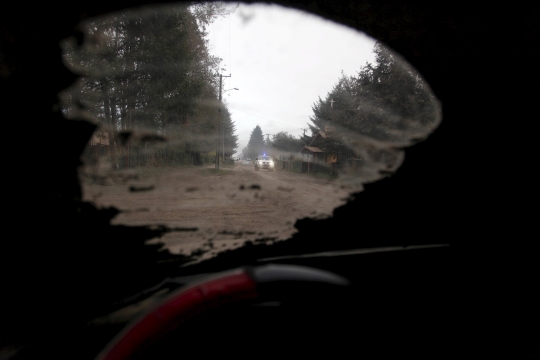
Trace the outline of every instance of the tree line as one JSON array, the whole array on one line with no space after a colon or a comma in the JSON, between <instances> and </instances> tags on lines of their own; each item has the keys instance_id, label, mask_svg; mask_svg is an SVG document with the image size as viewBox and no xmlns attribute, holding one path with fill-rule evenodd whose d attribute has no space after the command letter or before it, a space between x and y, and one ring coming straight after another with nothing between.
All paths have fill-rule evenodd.
<instances>
[{"instance_id":1,"label":"tree line","mask_svg":"<svg viewBox=\"0 0 540 360\"><path fill-rule=\"evenodd\" d=\"M313 113L308 124L311 134L296 137L284 132L275 133L270 141L262 139L262 130L257 126L252 133L249 144L244 153L255 154L263 148L269 153L286 154L291 158L297 155L304 146L311 144L318 147L326 153L337 155L338 162L350 159L362 159L362 145L356 145L361 138L371 143L386 144L398 147L411 143L423 137L437 125L440 118L440 111L438 102L418 72L397 55L378 41L373 50L375 57L374 62L363 65L355 76L342 74L326 97L318 99L312 106Z\"/></svg>"},{"instance_id":2,"label":"tree line","mask_svg":"<svg viewBox=\"0 0 540 360\"><path fill-rule=\"evenodd\" d=\"M209 54L206 27L218 16L226 14L226 5L219 3L182 3L167 7L115 13L86 22L80 27L84 38L80 46L74 38L66 40L63 45L65 64L80 77L79 81L62 95L65 115L72 118L88 118L99 125L101 130L107 133L109 141L108 150L113 167L122 168L134 165L199 164L214 161L217 148L225 160L233 154L238 145L235 125L227 106L219 101L219 74L226 70L220 67L221 59Z\"/></svg>"},{"instance_id":3,"label":"tree line","mask_svg":"<svg viewBox=\"0 0 540 360\"><path fill-rule=\"evenodd\" d=\"M288 159L293 155L299 152L303 143L301 139L294 136L286 132L281 132L272 135L271 140L269 136L265 139L261 128L258 124L250 135L250 139L247 146L242 151L244 158L248 158L255 159L258 155L265 154L271 155L275 157L283 157Z\"/></svg>"}]
</instances>

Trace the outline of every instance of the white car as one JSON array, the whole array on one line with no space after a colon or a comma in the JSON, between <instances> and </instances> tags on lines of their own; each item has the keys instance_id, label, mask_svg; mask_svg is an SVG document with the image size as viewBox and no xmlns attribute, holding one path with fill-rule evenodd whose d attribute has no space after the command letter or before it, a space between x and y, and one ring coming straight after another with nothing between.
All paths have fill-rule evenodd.
<instances>
[{"instance_id":1,"label":"white car","mask_svg":"<svg viewBox=\"0 0 540 360\"><path fill-rule=\"evenodd\" d=\"M258 156L255 161L255 170L258 171L261 169L266 169L269 171L274 171L274 163L271 157L263 155L264 156Z\"/></svg>"}]
</instances>

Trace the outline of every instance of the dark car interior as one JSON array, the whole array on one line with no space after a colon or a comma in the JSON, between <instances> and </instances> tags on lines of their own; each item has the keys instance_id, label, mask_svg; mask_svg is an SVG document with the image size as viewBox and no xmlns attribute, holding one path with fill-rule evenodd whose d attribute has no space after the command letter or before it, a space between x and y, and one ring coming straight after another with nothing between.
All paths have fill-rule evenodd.
<instances>
[{"instance_id":1,"label":"dark car interior","mask_svg":"<svg viewBox=\"0 0 540 360\"><path fill-rule=\"evenodd\" d=\"M295 225L298 232L286 241L273 244L253 243L186 267L190 259L165 252L144 242L170 231L166 228L114 225L109 222L119 211L114 208L99 209L81 199L81 188L77 174L81 154L95 127L87 121L66 121L58 109L58 93L77 78L61 62L60 40L77 33L77 24L83 19L127 8L166 2L135 0L116 0L60 4L19 2L1 5L0 73L4 108L4 169L5 209L4 234L0 243L2 287L0 305L0 359L94 359L134 319L144 316L144 311L178 293L185 286L236 270L248 275L257 295L245 297L225 292L223 298L199 311L179 313L176 324L152 341L135 358L169 359L184 356L254 358L300 356L354 357L372 359L407 358L540 359L539 265L534 212L535 203L530 157L537 149L529 127L536 117L536 84L537 77L539 5L481 5L451 2L414 3L403 1L275 1L283 6L304 10L362 31L392 47L421 72L442 104L443 122L427 140L406 149L406 160L396 174L365 186L365 190L355 194L328 219L299 219ZM131 310L130 316L113 316Z\"/></svg>"}]
</instances>

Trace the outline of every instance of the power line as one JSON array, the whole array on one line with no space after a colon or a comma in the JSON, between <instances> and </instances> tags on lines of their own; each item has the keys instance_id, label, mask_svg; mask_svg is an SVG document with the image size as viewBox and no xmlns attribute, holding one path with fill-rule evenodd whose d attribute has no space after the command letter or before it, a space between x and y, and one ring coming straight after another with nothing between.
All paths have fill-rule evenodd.
<instances>
[{"instance_id":1,"label":"power line","mask_svg":"<svg viewBox=\"0 0 540 360\"><path fill-rule=\"evenodd\" d=\"M230 47L230 26L231 28L230 21L230 12L228 17L229 19L229 40L228 38L229 42L229 71L232 72L232 61Z\"/></svg>"},{"instance_id":2,"label":"power line","mask_svg":"<svg viewBox=\"0 0 540 360\"><path fill-rule=\"evenodd\" d=\"M303 135L302 140L303 142L305 138L305 133L307 129L308 128L301 128L302 131L303 129ZM304 142L304 145L306 146L308 145Z\"/></svg>"}]
</instances>

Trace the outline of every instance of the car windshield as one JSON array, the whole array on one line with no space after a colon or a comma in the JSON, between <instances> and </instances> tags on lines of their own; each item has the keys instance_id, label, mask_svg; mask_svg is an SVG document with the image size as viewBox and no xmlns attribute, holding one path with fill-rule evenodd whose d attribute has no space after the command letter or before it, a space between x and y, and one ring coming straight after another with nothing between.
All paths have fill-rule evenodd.
<instances>
[{"instance_id":1,"label":"car windshield","mask_svg":"<svg viewBox=\"0 0 540 360\"><path fill-rule=\"evenodd\" d=\"M297 231L295 224L298 219L331 217L335 208L346 203L352 193L362 191L364 184L381 179L397 171L404 159L404 148L425 138L441 123L440 105L421 75L394 51L364 34L313 15L275 5L241 5L229 3L181 3L118 12L85 21L79 25L85 39L80 44L74 36L62 42L64 64L80 78L60 94L65 118L93 122L97 126L85 149L79 174L84 200L102 208L113 207L121 211L111 222L118 225L160 227L166 230L161 237L151 240L149 244L159 244L172 253L196 256L199 261L250 242L270 244L288 239ZM272 168L259 168L251 159L273 160Z\"/></svg>"}]
</instances>

